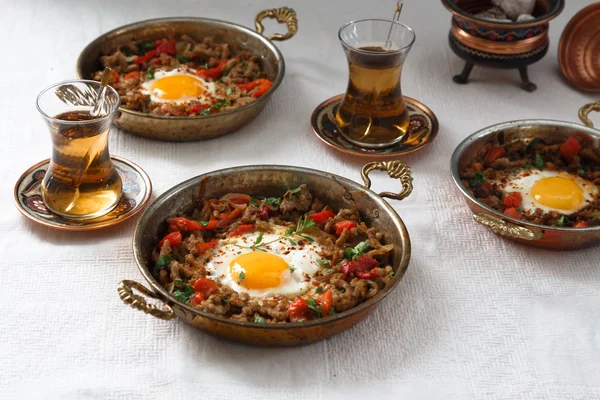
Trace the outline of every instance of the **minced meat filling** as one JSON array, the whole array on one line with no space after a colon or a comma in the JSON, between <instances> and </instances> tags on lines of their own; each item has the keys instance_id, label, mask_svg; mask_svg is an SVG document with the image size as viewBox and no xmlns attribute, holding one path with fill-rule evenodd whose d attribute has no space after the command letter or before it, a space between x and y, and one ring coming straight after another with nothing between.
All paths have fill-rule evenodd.
<instances>
[{"instance_id":1,"label":"minced meat filling","mask_svg":"<svg viewBox=\"0 0 600 400\"><path fill-rule=\"evenodd\" d=\"M200 310L234 320L267 323L299 322L327 317L350 309L376 295L393 279L394 272L389 263L389 255L395 246L383 243L383 234L366 225L356 209L342 209L334 212L311 193L304 184L295 189L291 189L278 198L256 198L243 194L231 193L220 198L206 200L188 216L167 219L168 232L157 245L152 257L154 265L153 273L161 285L180 301L187 303ZM301 292L284 293L284 284L273 287L262 285L271 278L278 282L280 277L260 274L244 265L246 269L236 270L232 263L224 274L216 275L210 268L210 264L226 253L224 245L240 247L236 254L259 260L258 272L270 269L261 263L281 263L285 259L299 260L284 266L283 276L301 276L300 281L291 283L305 286ZM267 295L257 296L244 286L251 278ZM296 267L307 264L312 259L313 272L299 274ZM273 242L286 242L285 252L276 254Z\"/></svg>"},{"instance_id":2,"label":"minced meat filling","mask_svg":"<svg viewBox=\"0 0 600 400\"><path fill-rule=\"evenodd\" d=\"M259 57L246 50L234 53L227 43L216 43L210 36L198 41L186 35L182 35L179 39L165 38L154 41L135 41L120 46L112 53L100 58L101 65L113 69L109 82L118 92L121 97L121 106L126 109L157 115L182 117L213 114L243 106L255 100L266 93L272 86L272 82L267 79L267 74L262 68ZM100 81L104 70L99 70L92 75L92 79ZM163 84L156 85L161 79Z\"/></svg>"},{"instance_id":3,"label":"minced meat filling","mask_svg":"<svg viewBox=\"0 0 600 400\"><path fill-rule=\"evenodd\" d=\"M508 216L542 225L564 227L581 228L600 225L600 148L594 147L592 138L583 133L578 133L567 139L545 140L540 138L524 141L517 141L491 147L472 163L459 172L463 184L472 195L486 205Z\"/></svg>"}]
</instances>

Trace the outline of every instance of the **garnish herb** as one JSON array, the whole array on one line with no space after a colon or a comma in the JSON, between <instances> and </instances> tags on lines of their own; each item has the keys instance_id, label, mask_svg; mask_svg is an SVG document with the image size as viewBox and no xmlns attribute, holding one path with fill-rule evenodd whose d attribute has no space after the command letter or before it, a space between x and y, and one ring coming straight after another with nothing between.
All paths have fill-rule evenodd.
<instances>
[{"instance_id":1,"label":"garnish herb","mask_svg":"<svg viewBox=\"0 0 600 400\"><path fill-rule=\"evenodd\" d=\"M248 65L246 61L243 61L242 63L242 67L245 68L247 68Z\"/></svg>"},{"instance_id":2,"label":"garnish herb","mask_svg":"<svg viewBox=\"0 0 600 400\"><path fill-rule=\"evenodd\" d=\"M320 259L316 261L318 262L317 263L321 265L328 265L330 261L325 259Z\"/></svg>"},{"instance_id":3,"label":"garnish herb","mask_svg":"<svg viewBox=\"0 0 600 400\"><path fill-rule=\"evenodd\" d=\"M529 169L533 168L533 165L529 164L526 164L522 167L525 169L529 170Z\"/></svg>"},{"instance_id":4,"label":"garnish herb","mask_svg":"<svg viewBox=\"0 0 600 400\"><path fill-rule=\"evenodd\" d=\"M229 73L229 71L223 71L222 76L222 77L226 77Z\"/></svg>"},{"instance_id":5,"label":"garnish herb","mask_svg":"<svg viewBox=\"0 0 600 400\"><path fill-rule=\"evenodd\" d=\"M349 259L355 259L362 255L365 251L371 247L370 243L368 241L364 241L359 243L353 248L348 247L344 251L344 258Z\"/></svg>"},{"instance_id":6,"label":"garnish herb","mask_svg":"<svg viewBox=\"0 0 600 400\"><path fill-rule=\"evenodd\" d=\"M271 197L267 198L262 198L262 203L266 205L279 206L281 205L282 199L280 198Z\"/></svg>"},{"instance_id":7,"label":"garnish herb","mask_svg":"<svg viewBox=\"0 0 600 400\"><path fill-rule=\"evenodd\" d=\"M393 277L395 274L394 270L393 272L392 270L388 275Z\"/></svg>"},{"instance_id":8,"label":"garnish herb","mask_svg":"<svg viewBox=\"0 0 600 400\"><path fill-rule=\"evenodd\" d=\"M177 60L181 63L185 63L189 62L189 59L183 55L181 54L177 54L176 56Z\"/></svg>"},{"instance_id":9,"label":"garnish herb","mask_svg":"<svg viewBox=\"0 0 600 400\"><path fill-rule=\"evenodd\" d=\"M571 222L566 216L562 215L558 220L557 222L557 226L561 227Z\"/></svg>"},{"instance_id":10,"label":"garnish herb","mask_svg":"<svg viewBox=\"0 0 600 400\"><path fill-rule=\"evenodd\" d=\"M146 81L153 80L151 79L155 79L155 74L153 70L149 70L146 76Z\"/></svg>"},{"instance_id":11,"label":"garnish herb","mask_svg":"<svg viewBox=\"0 0 600 400\"><path fill-rule=\"evenodd\" d=\"M189 300L194 294L194 289L190 286L185 284L180 280L175 280L174 283L176 290L174 290L173 294L178 300L182 302L187 303Z\"/></svg>"},{"instance_id":12,"label":"garnish herb","mask_svg":"<svg viewBox=\"0 0 600 400\"><path fill-rule=\"evenodd\" d=\"M346 289L344 288L340 288L338 291L341 293L345 293L346 291Z\"/></svg>"},{"instance_id":13,"label":"garnish herb","mask_svg":"<svg viewBox=\"0 0 600 400\"><path fill-rule=\"evenodd\" d=\"M211 69L210 68L210 67L208 63L205 63L204 66L205 70Z\"/></svg>"},{"instance_id":14,"label":"garnish herb","mask_svg":"<svg viewBox=\"0 0 600 400\"><path fill-rule=\"evenodd\" d=\"M211 107L217 110L219 110L223 107L228 105L228 104L226 99L220 99Z\"/></svg>"},{"instance_id":15,"label":"garnish herb","mask_svg":"<svg viewBox=\"0 0 600 400\"><path fill-rule=\"evenodd\" d=\"M226 93L228 96L232 94L233 92L232 88L231 87L227 89Z\"/></svg>"},{"instance_id":16,"label":"garnish herb","mask_svg":"<svg viewBox=\"0 0 600 400\"><path fill-rule=\"evenodd\" d=\"M231 298L223 298L222 301L223 303L227 304L231 302Z\"/></svg>"},{"instance_id":17,"label":"garnish herb","mask_svg":"<svg viewBox=\"0 0 600 400\"><path fill-rule=\"evenodd\" d=\"M293 246L296 246L297 244L296 242L289 238L287 238L288 242Z\"/></svg>"},{"instance_id":18,"label":"garnish herb","mask_svg":"<svg viewBox=\"0 0 600 400\"><path fill-rule=\"evenodd\" d=\"M295 194L300 192L302 190L300 189L302 188L298 187L294 189L290 189L291 194Z\"/></svg>"},{"instance_id":19,"label":"garnish herb","mask_svg":"<svg viewBox=\"0 0 600 400\"><path fill-rule=\"evenodd\" d=\"M318 318L322 317L322 311L321 306L317 305L315 300L313 299L308 299L307 302L308 307L317 313Z\"/></svg>"},{"instance_id":20,"label":"garnish herb","mask_svg":"<svg viewBox=\"0 0 600 400\"><path fill-rule=\"evenodd\" d=\"M475 177L475 178L470 181L470 185L473 189L474 188L480 184L485 182L487 181L485 177L482 172L478 172Z\"/></svg>"},{"instance_id":21,"label":"garnish herb","mask_svg":"<svg viewBox=\"0 0 600 400\"><path fill-rule=\"evenodd\" d=\"M333 271L333 269L326 269L324 272L329 274L330 273L334 272Z\"/></svg>"},{"instance_id":22,"label":"garnish herb","mask_svg":"<svg viewBox=\"0 0 600 400\"><path fill-rule=\"evenodd\" d=\"M584 169L580 169L579 172L580 175L584 175L586 174L586 170Z\"/></svg>"},{"instance_id":23,"label":"garnish herb","mask_svg":"<svg viewBox=\"0 0 600 400\"><path fill-rule=\"evenodd\" d=\"M600 212L596 214L592 219L592 221L596 221L596 220L600 219Z\"/></svg>"},{"instance_id":24,"label":"garnish herb","mask_svg":"<svg viewBox=\"0 0 600 400\"><path fill-rule=\"evenodd\" d=\"M239 276L238 277L237 282L238 284L242 282L245 278L246 277L244 272L240 272Z\"/></svg>"},{"instance_id":25,"label":"garnish herb","mask_svg":"<svg viewBox=\"0 0 600 400\"><path fill-rule=\"evenodd\" d=\"M545 165L545 163L543 159L540 155L536 153L536 166L539 170L543 170Z\"/></svg>"},{"instance_id":26,"label":"garnish herb","mask_svg":"<svg viewBox=\"0 0 600 400\"><path fill-rule=\"evenodd\" d=\"M155 266L155 272L157 272L167 267L173 259L171 255L167 254L160 257L157 262Z\"/></svg>"},{"instance_id":27,"label":"garnish herb","mask_svg":"<svg viewBox=\"0 0 600 400\"><path fill-rule=\"evenodd\" d=\"M146 99L145 100L147 105L150 105L152 100L151 101L151 96L146 96Z\"/></svg>"},{"instance_id":28,"label":"garnish herb","mask_svg":"<svg viewBox=\"0 0 600 400\"><path fill-rule=\"evenodd\" d=\"M296 269L295 267L289 266L289 269L292 274Z\"/></svg>"},{"instance_id":29,"label":"garnish herb","mask_svg":"<svg viewBox=\"0 0 600 400\"><path fill-rule=\"evenodd\" d=\"M315 289L315 293L319 294L323 292L323 288L320 286Z\"/></svg>"},{"instance_id":30,"label":"garnish herb","mask_svg":"<svg viewBox=\"0 0 600 400\"><path fill-rule=\"evenodd\" d=\"M147 51L154 49L155 45L155 43L151 42L147 42L140 44L139 48L140 50L140 54L141 56L145 55Z\"/></svg>"},{"instance_id":31,"label":"garnish herb","mask_svg":"<svg viewBox=\"0 0 600 400\"><path fill-rule=\"evenodd\" d=\"M199 221L200 225L204 227L205 227L210 223L207 221Z\"/></svg>"},{"instance_id":32,"label":"garnish herb","mask_svg":"<svg viewBox=\"0 0 600 400\"><path fill-rule=\"evenodd\" d=\"M256 316L254 322L257 323L264 323L266 322L264 318L260 316Z\"/></svg>"},{"instance_id":33,"label":"garnish herb","mask_svg":"<svg viewBox=\"0 0 600 400\"><path fill-rule=\"evenodd\" d=\"M260 232L255 242L255 246L260 244L262 241L264 234L263 232Z\"/></svg>"},{"instance_id":34,"label":"garnish herb","mask_svg":"<svg viewBox=\"0 0 600 400\"><path fill-rule=\"evenodd\" d=\"M256 199L252 199L249 203L249 205L257 206L257 208L259 204L258 203Z\"/></svg>"},{"instance_id":35,"label":"garnish herb","mask_svg":"<svg viewBox=\"0 0 600 400\"><path fill-rule=\"evenodd\" d=\"M332 316L336 314L335 310L331 309L329 312L329 315Z\"/></svg>"}]
</instances>

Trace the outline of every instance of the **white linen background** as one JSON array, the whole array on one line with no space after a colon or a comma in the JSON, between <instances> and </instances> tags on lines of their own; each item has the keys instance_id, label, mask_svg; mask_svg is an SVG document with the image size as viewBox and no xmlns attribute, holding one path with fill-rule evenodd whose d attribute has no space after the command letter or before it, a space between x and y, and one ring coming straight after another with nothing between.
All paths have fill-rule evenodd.
<instances>
[{"instance_id":1,"label":"white linen background","mask_svg":"<svg viewBox=\"0 0 600 400\"><path fill-rule=\"evenodd\" d=\"M539 87L534 94L519 89L518 72L475 69L467 86L453 84L452 75L461 71L464 63L449 50L447 39L451 15L438 0L406 0L401 20L416 30L417 39L403 71L403 93L426 103L437 115L441 124L438 137L426 150L403 158L413 168L415 192L406 200L392 203L408 227L414 247L406 277L370 318L346 333L314 345L288 349L254 348L213 338L178 321L163 322L121 304L115 289L121 279L143 280L132 257L131 239L135 221L91 233L66 233L38 226L22 217L12 203L13 184L25 169L50 155L50 138L34 104L37 93L50 84L75 77L75 62L80 50L97 36L120 25L149 18L172 16L211 17L253 27L255 15L262 9L288 5L298 11L299 33L289 41L276 43L285 57L287 71L283 82L259 118L235 134L204 142L181 144L152 142L112 129L110 141L111 153L135 161L149 173L154 185L154 198L185 179L216 169L245 164L287 164L316 168L359 181L363 160L334 153L314 137L309 124L310 113L322 101L345 90L347 75L346 61L336 31L346 21L368 17L390 17L396 0L374 1L227 0L207 1L66 1L0 0L0 33L3 55L0 64L1 237L3 289L0 293L0 398L88 399L240 399L342 399L375 396L381 399L585 399L600 398L600 248L569 252L537 250L504 241L472 221L468 209L450 180L449 163L451 152L463 138L482 127L512 119L543 118L576 121L578 108L597 97L576 91L561 79L557 61L558 37L570 17L592 1L569 0L562 14L552 22L550 54L530 68L530 77ZM398 185L381 174L373 178L375 191L396 190ZM268 20L268 33L283 28Z\"/></svg>"}]
</instances>

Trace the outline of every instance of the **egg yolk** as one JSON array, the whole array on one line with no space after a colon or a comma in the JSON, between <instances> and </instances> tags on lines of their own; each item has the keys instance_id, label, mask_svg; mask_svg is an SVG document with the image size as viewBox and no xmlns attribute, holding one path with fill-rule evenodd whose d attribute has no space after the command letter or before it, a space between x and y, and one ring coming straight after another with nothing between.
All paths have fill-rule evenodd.
<instances>
[{"instance_id":1,"label":"egg yolk","mask_svg":"<svg viewBox=\"0 0 600 400\"><path fill-rule=\"evenodd\" d=\"M281 281L282 273L289 268L288 264L280 257L273 254L261 252L254 252L241 255L232 261L229 267L231 276L242 286L251 289L262 289L276 287L280 285ZM244 274L243 279L240 279L241 272L236 269L236 265L244 270Z\"/></svg>"},{"instance_id":2,"label":"egg yolk","mask_svg":"<svg viewBox=\"0 0 600 400\"><path fill-rule=\"evenodd\" d=\"M556 209L563 210L571 210L575 209L581 204L584 199L583 192L580 186L571 180L563 177L548 177L538 181L532 186L531 194L536 201L545 206Z\"/></svg>"},{"instance_id":3,"label":"egg yolk","mask_svg":"<svg viewBox=\"0 0 600 400\"><path fill-rule=\"evenodd\" d=\"M156 80L152 85L152 90L159 98L166 100L175 100L192 97L195 98L200 97L204 92L204 87L202 81L194 77L186 75L174 75L170 76L166 76Z\"/></svg>"}]
</instances>

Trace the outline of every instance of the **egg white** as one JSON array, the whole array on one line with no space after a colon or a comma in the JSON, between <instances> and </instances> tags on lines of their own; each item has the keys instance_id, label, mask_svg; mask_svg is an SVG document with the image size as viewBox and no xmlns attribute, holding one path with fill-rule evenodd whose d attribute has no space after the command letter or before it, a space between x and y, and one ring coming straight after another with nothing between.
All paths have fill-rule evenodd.
<instances>
[{"instance_id":1,"label":"egg white","mask_svg":"<svg viewBox=\"0 0 600 400\"><path fill-rule=\"evenodd\" d=\"M222 284L229 287L237 292L245 292L254 297L261 298L273 297L278 295L291 296L301 295L314 287L311 283L314 275L320 268L318 261L321 257L319 255L323 249L316 241L311 243L299 236L289 237L296 243L303 240L304 246L290 243L287 238L282 238L285 234L286 228L281 226L274 226L274 233L263 233L262 243L271 243L262 248L267 252L279 256L291 267L284 271L281 276L281 284L277 287L261 289L250 289L238 284L235 278L230 272L230 263L243 254L255 251L249 247L256 243L260 232L254 232L241 236L221 239L213 250L205 254L205 266L209 278L220 280ZM241 272L247 272L239 264L235 264L233 268L237 275Z\"/></svg>"},{"instance_id":2,"label":"egg white","mask_svg":"<svg viewBox=\"0 0 600 400\"><path fill-rule=\"evenodd\" d=\"M567 215L584 208L598 196L599 189L594 183L564 171L559 172L547 170L539 170L533 169L518 172L517 174L510 174L505 178L492 181L490 183L496 183L498 188L507 193L516 192L520 192L523 200L521 208L528 213L533 213L538 207L546 213L552 211ZM578 207L568 210L556 209L539 203L531 194L532 189L535 183L544 178L550 177L559 177L571 180L580 187L583 193L584 200L580 203Z\"/></svg>"},{"instance_id":3,"label":"egg white","mask_svg":"<svg viewBox=\"0 0 600 400\"><path fill-rule=\"evenodd\" d=\"M216 86L214 82L209 82L196 75L196 70L189 68L177 68L169 71L163 70L155 70L154 78L143 83L140 88L141 93L150 96L152 102L165 103L171 103L180 104L192 101L196 101L205 104L211 105L216 96ZM153 89L153 86L156 81L167 76L174 76L176 75L180 75L192 77L201 83L204 89L204 91L200 97L185 96L181 98L172 100L167 100L160 97L161 93L160 89Z\"/></svg>"}]
</instances>

